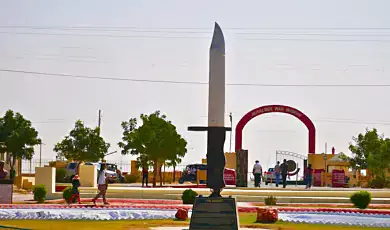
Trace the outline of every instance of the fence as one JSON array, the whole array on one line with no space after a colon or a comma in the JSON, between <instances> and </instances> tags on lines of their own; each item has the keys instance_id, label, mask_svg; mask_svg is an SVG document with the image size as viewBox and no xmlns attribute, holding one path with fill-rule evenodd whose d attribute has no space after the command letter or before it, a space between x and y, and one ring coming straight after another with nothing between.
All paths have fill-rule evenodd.
<instances>
[{"instance_id":1,"label":"fence","mask_svg":"<svg viewBox=\"0 0 390 230\"><path fill-rule=\"evenodd\" d=\"M31 174L35 173L35 168L38 167L44 167L45 165L49 165L49 162L54 161L56 160L52 159L43 159L40 161L35 159L31 161L27 160L22 160L22 173L26 173ZM119 170L123 172L130 172L131 170L131 166L130 162L118 161L113 161L107 160L107 163L116 164ZM175 171L182 171L184 170L186 166L184 165L180 165L176 166ZM173 172L173 168L171 167L165 166L165 172ZM164 171L164 166L162 170Z\"/></svg>"},{"instance_id":2,"label":"fence","mask_svg":"<svg viewBox=\"0 0 390 230\"><path fill-rule=\"evenodd\" d=\"M54 160L42 159L41 161L37 160L30 160L32 161L26 160L22 160L22 165L21 170L22 168L22 173L26 173L31 174L35 173L35 168L38 167L42 167L46 165L49 165L49 162Z\"/></svg>"}]
</instances>

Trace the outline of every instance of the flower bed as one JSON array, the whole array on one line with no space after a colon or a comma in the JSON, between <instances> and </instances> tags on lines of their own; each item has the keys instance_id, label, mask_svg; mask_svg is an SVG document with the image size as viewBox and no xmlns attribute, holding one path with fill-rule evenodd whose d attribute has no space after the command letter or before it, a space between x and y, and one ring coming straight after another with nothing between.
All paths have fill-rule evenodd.
<instances>
[{"instance_id":1,"label":"flower bed","mask_svg":"<svg viewBox=\"0 0 390 230\"><path fill-rule=\"evenodd\" d=\"M48 219L71 220L128 220L151 219L174 219L178 209L181 209L183 214L188 212L188 217L191 217L190 205L150 205L146 206L141 204L132 205L88 206L47 205L1 205L0 219ZM345 212L338 210L315 209L305 210L294 208L296 209L283 210L279 209L278 216L275 209L267 214L263 215L261 222L272 223L278 219L289 222L300 223L332 224L362 226L385 227L390 227L390 215L388 211L386 214L375 212L381 210L361 210L354 212ZM257 211L259 207L242 207L238 211L252 212Z\"/></svg>"}]
</instances>

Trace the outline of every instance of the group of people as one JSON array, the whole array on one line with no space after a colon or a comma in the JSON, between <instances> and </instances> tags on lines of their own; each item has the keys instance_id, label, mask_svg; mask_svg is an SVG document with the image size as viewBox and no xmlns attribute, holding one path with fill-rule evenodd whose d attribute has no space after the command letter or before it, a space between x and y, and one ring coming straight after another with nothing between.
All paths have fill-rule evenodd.
<instances>
[{"instance_id":1,"label":"group of people","mask_svg":"<svg viewBox=\"0 0 390 230\"><path fill-rule=\"evenodd\" d=\"M282 180L283 188L286 188L287 184L287 178L289 170L288 169L288 163L286 159L284 159L282 164L278 161L274 168L275 180L276 187L279 187L280 181L280 177L282 177ZM253 168L254 182L254 186L256 187L260 187L263 169L258 160L256 160ZM308 167L305 172L306 189L311 188L312 186L312 180L313 170L311 164L309 164Z\"/></svg>"},{"instance_id":2,"label":"group of people","mask_svg":"<svg viewBox=\"0 0 390 230\"><path fill-rule=\"evenodd\" d=\"M98 175L97 181L99 193L92 200L92 201L96 206L96 201L102 196L104 205L108 205L109 204L106 199L106 193L108 186L107 174L106 170L106 166L105 164L101 164L101 166ZM78 203L81 204L80 194L79 192L79 188L81 185L80 181L80 177L77 175L75 175L72 180L72 194L68 201L69 205L74 200L72 199L77 198Z\"/></svg>"},{"instance_id":3,"label":"group of people","mask_svg":"<svg viewBox=\"0 0 390 230\"><path fill-rule=\"evenodd\" d=\"M278 160L277 163L274 168L275 174L275 179L276 187L279 187L280 179L280 175L282 178L283 189L284 188L286 188L287 184L288 168L288 164L286 159L284 159L282 164L280 166L280 162Z\"/></svg>"}]
</instances>

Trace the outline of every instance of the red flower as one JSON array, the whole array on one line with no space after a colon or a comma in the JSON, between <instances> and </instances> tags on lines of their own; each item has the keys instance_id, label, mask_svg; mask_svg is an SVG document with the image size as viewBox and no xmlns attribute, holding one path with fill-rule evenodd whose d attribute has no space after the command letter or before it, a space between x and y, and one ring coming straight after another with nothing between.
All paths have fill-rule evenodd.
<instances>
[{"instance_id":1,"label":"red flower","mask_svg":"<svg viewBox=\"0 0 390 230\"><path fill-rule=\"evenodd\" d=\"M188 210L186 209L180 208L176 211L178 212L175 214L176 219L181 220L187 220L188 218Z\"/></svg>"},{"instance_id":2,"label":"red flower","mask_svg":"<svg viewBox=\"0 0 390 230\"><path fill-rule=\"evenodd\" d=\"M275 223L278 219L278 211L277 209L267 208L258 208L257 211L257 222L266 223Z\"/></svg>"}]
</instances>

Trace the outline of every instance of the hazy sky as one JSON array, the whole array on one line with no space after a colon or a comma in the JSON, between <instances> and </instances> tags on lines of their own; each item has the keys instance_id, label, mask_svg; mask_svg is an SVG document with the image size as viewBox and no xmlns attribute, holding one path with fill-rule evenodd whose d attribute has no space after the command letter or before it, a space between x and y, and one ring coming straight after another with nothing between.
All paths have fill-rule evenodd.
<instances>
[{"instance_id":1,"label":"hazy sky","mask_svg":"<svg viewBox=\"0 0 390 230\"><path fill-rule=\"evenodd\" d=\"M390 57L390 2L385 0L347 1L237 1L96 1L31 1L1 0L0 7L0 111L2 116L8 108L20 112L33 122L44 142L43 155L46 160L54 158L53 146L67 134L77 119L82 119L89 126L96 126L98 110L102 110L102 134L112 145L110 151L120 150L117 146L122 134L121 121L160 109L177 126L180 133L188 140L189 150L183 163L200 162L206 151L206 134L187 132L187 126L207 124L208 87L203 84L175 84L89 79L11 72L16 71L77 75L97 77L204 82L208 82L208 56L214 22L218 22L224 31L226 43L226 83L280 84L284 85L299 84L335 85L346 84L390 84L388 77ZM348 152L348 144L353 136L369 127L377 127L380 132L390 135L389 87L290 87L226 86L226 114L233 112L233 127L246 112L258 107L270 104L285 104L299 109L313 120L317 130L316 151L321 154L327 141L329 153L332 146L338 151ZM274 114L260 116L250 122L244 130L243 147L249 150L250 164L257 158L264 165L275 163L275 153L278 149L307 154L308 137L306 127L298 120L290 115ZM118 153L108 158L112 160L129 160ZM229 138L228 134L225 151L229 151ZM230 125L226 116L226 126Z\"/></svg>"}]
</instances>

